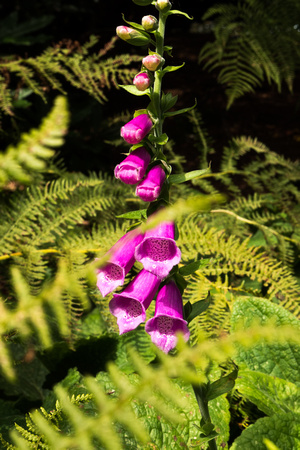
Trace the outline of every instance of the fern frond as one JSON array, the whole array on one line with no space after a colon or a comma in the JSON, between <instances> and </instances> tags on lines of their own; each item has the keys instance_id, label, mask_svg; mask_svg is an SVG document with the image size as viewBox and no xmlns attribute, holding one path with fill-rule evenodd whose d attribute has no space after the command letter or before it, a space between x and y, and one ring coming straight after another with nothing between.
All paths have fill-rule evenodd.
<instances>
[{"instance_id":1,"label":"fern frond","mask_svg":"<svg viewBox=\"0 0 300 450\"><path fill-rule=\"evenodd\" d=\"M214 27L215 41L207 43L202 49L199 56L199 61L204 63L204 67L210 70L219 69L218 81L226 86L226 92L228 99L227 108L231 106L234 100L248 92L252 92L266 78L269 83L274 82L280 92L282 81L286 82L290 90L292 90L293 81L300 57L298 32L295 28L295 19L300 13L297 1L291 0L283 3L278 0L268 3L255 0L247 0L233 5L213 5L203 16L204 20L213 19Z\"/></svg>"},{"instance_id":2,"label":"fern frond","mask_svg":"<svg viewBox=\"0 0 300 450\"><path fill-rule=\"evenodd\" d=\"M80 48L70 48L70 44L66 49L63 45L48 48L42 55L25 59L10 60L0 63L0 74L6 72L13 75L32 90L36 94L46 101L46 97L44 91L45 86L57 90L64 94L66 93L63 81L65 80L74 87L85 91L101 103L106 102L105 90L113 87L118 88L120 84L124 84L131 82L136 71L131 65L142 60L140 56L126 54L104 59L106 52L114 47L115 37L108 43L102 51L90 55L88 50L99 41L95 36L91 36L89 41ZM0 105L6 113L12 114L12 103L9 91L11 79L2 77L0 79L1 84L0 97Z\"/></svg>"},{"instance_id":3,"label":"fern frond","mask_svg":"<svg viewBox=\"0 0 300 450\"><path fill-rule=\"evenodd\" d=\"M28 133L22 135L20 143L16 146L9 146L5 152L0 154L0 187L5 187L11 181L15 181L23 183L27 183L32 182L37 173L45 171L46 167L46 161L54 155L53 148L62 145L64 136L66 132L68 121L68 113L66 99L58 96L50 113L43 121L40 127L32 130Z\"/></svg>"}]
</instances>

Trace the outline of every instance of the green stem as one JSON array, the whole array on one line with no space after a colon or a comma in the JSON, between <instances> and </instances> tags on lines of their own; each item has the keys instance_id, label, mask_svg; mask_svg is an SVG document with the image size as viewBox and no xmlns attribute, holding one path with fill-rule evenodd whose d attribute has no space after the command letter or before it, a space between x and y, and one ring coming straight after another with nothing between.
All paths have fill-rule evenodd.
<instances>
[{"instance_id":1,"label":"green stem","mask_svg":"<svg viewBox=\"0 0 300 450\"><path fill-rule=\"evenodd\" d=\"M157 137L162 135L162 127L163 119L162 121L161 103L162 81L163 76L161 70L157 70L155 73L155 78L154 82L152 99L155 110L156 116L157 121L154 128L154 133ZM156 52L159 56L163 57L164 51L164 47L165 25L167 16L161 12L159 14L159 24L158 29L156 33Z\"/></svg>"},{"instance_id":2,"label":"green stem","mask_svg":"<svg viewBox=\"0 0 300 450\"><path fill-rule=\"evenodd\" d=\"M206 424L208 423L212 423L211 420L208 407L208 402L205 398L205 394L206 390L205 386L200 384L198 385L193 385L193 388L195 395L199 408L203 420ZM207 442L210 450L217 450L216 439L213 439Z\"/></svg>"}]
</instances>

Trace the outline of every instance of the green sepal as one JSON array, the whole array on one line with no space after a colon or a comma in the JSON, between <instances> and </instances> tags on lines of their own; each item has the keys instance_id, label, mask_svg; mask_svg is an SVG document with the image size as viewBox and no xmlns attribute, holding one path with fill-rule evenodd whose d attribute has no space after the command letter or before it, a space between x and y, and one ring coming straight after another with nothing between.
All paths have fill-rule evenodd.
<instances>
[{"instance_id":1,"label":"green sepal","mask_svg":"<svg viewBox=\"0 0 300 450\"><path fill-rule=\"evenodd\" d=\"M125 22L129 25L135 29L137 29L137 30L142 32L142 34L143 34L150 37L141 24L133 22L127 21L125 18L124 14L122 14L122 17L124 21Z\"/></svg>"},{"instance_id":2,"label":"green sepal","mask_svg":"<svg viewBox=\"0 0 300 450\"><path fill-rule=\"evenodd\" d=\"M152 134L149 135L148 138L151 143L155 143L159 145L165 145L168 141L169 138L168 137L166 133L164 133L160 136L155 136Z\"/></svg>"},{"instance_id":3,"label":"green sepal","mask_svg":"<svg viewBox=\"0 0 300 450\"><path fill-rule=\"evenodd\" d=\"M178 98L178 95L174 96L170 93L166 93L168 94L162 94L161 103L161 109L163 113L166 111L167 111L173 107L176 103Z\"/></svg>"},{"instance_id":4,"label":"green sepal","mask_svg":"<svg viewBox=\"0 0 300 450\"><path fill-rule=\"evenodd\" d=\"M167 66L163 69L161 71L162 75L166 74L164 73L172 72L176 71L183 67L185 64L184 62L182 65L178 66Z\"/></svg>"},{"instance_id":5,"label":"green sepal","mask_svg":"<svg viewBox=\"0 0 300 450\"><path fill-rule=\"evenodd\" d=\"M210 259L208 258L204 259L203 259L195 261L184 266L179 269L180 274L184 276L192 275L193 273L209 264Z\"/></svg>"},{"instance_id":6,"label":"green sepal","mask_svg":"<svg viewBox=\"0 0 300 450\"><path fill-rule=\"evenodd\" d=\"M135 219L139 220L143 219L147 219L147 209L141 209L143 210L138 210L132 211L116 216L116 218Z\"/></svg>"},{"instance_id":7,"label":"green sepal","mask_svg":"<svg viewBox=\"0 0 300 450\"><path fill-rule=\"evenodd\" d=\"M191 17L186 13L179 10L173 10L175 9L168 11L168 13L166 14L170 15L177 14L182 15L189 19L189 20L193 20L193 17Z\"/></svg>"},{"instance_id":8,"label":"green sepal","mask_svg":"<svg viewBox=\"0 0 300 450\"><path fill-rule=\"evenodd\" d=\"M135 110L134 115L133 113L133 118L140 116L138 115L146 114L148 113L147 109L138 109L140 110Z\"/></svg>"},{"instance_id":9,"label":"green sepal","mask_svg":"<svg viewBox=\"0 0 300 450\"><path fill-rule=\"evenodd\" d=\"M209 306L210 302L210 294L205 300L201 300L196 302L192 304L189 302L186 303L184 307L184 311L187 323L188 322L189 323L195 318L207 310Z\"/></svg>"},{"instance_id":10,"label":"green sepal","mask_svg":"<svg viewBox=\"0 0 300 450\"><path fill-rule=\"evenodd\" d=\"M187 286L188 283L187 282L184 278L184 277L181 276L178 271L173 275L173 277L182 295Z\"/></svg>"},{"instance_id":11,"label":"green sepal","mask_svg":"<svg viewBox=\"0 0 300 450\"><path fill-rule=\"evenodd\" d=\"M150 91L151 90L147 89L143 91L138 90L135 85L117 85L128 92L133 95L137 96L141 96L146 95L150 96Z\"/></svg>"},{"instance_id":12,"label":"green sepal","mask_svg":"<svg viewBox=\"0 0 300 450\"><path fill-rule=\"evenodd\" d=\"M210 167L206 168L208 169L195 170L190 172L178 174L170 175L169 180L169 182L175 184L179 184L193 179L198 178L205 174L210 172Z\"/></svg>"},{"instance_id":13,"label":"green sepal","mask_svg":"<svg viewBox=\"0 0 300 450\"><path fill-rule=\"evenodd\" d=\"M236 368L235 370L226 376L222 377L214 382L210 384L208 384L208 389L206 395L206 400L209 401L231 391L234 387L235 385L235 381L238 375L238 371Z\"/></svg>"},{"instance_id":14,"label":"green sepal","mask_svg":"<svg viewBox=\"0 0 300 450\"><path fill-rule=\"evenodd\" d=\"M185 113L192 110L196 107L197 103L196 99L195 101L195 104L193 106L186 108L184 108L180 110L172 112L168 112L164 114L164 117L169 117Z\"/></svg>"},{"instance_id":15,"label":"green sepal","mask_svg":"<svg viewBox=\"0 0 300 450\"><path fill-rule=\"evenodd\" d=\"M168 55L172 57L172 53L173 47L171 46L164 46L163 49L163 51L167 53Z\"/></svg>"}]
</instances>

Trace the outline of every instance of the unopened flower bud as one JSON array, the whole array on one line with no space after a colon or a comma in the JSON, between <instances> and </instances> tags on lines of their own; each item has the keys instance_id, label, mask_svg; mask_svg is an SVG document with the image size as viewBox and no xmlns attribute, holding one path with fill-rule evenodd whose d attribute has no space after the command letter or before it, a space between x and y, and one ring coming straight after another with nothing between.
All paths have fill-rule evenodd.
<instances>
[{"instance_id":1,"label":"unopened flower bud","mask_svg":"<svg viewBox=\"0 0 300 450\"><path fill-rule=\"evenodd\" d=\"M151 4L152 2L152 0L133 0L134 3L140 6L146 6Z\"/></svg>"},{"instance_id":2,"label":"unopened flower bud","mask_svg":"<svg viewBox=\"0 0 300 450\"><path fill-rule=\"evenodd\" d=\"M168 0L157 0L156 5L155 5L158 10L166 12L170 10L172 5L171 6L171 2Z\"/></svg>"},{"instance_id":3,"label":"unopened flower bud","mask_svg":"<svg viewBox=\"0 0 300 450\"><path fill-rule=\"evenodd\" d=\"M149 55L143 58L142 63L149 71L156 71L162 63L163 61L164 63L164 58L157 54L151 54L153 55Z\"/></svg>"},{"instance_id":4,"label":"unopened flower bud","mask_svg":"<svg viewBox=\"0 0 300 450\"><path fill-rule=\"evenodd\" d=\"M142 25L145 30L151 32L157 30L158 26L158 21L155 17L151 15L147 15L142 18Z\"/></svg>"},{"instance_id":5,"label":"unopened flower bud","mask_svg":"<svg viewBox=\"0 0 300 450\"><path fill-rule=\"evenodd\" d=\"M123 40L133 45L138 46L143 46L148 44L150 40L150 36L145 33L145 34L141 33L141 32L130 27L124 26L118 26L116 29L116 34Z\"/></svg>"},{"instance_id":6,"label":"unopened flower bud","mask_svg":"<svg viewBox=\"0 0 300 450\"><path fill-rule=\"evenodd\" d=\"M136 75L133 80L133 83L139 91L145 91L151 84L151 79L149 75L147 73L143 72Z\"/></svg>"}]
</instances>

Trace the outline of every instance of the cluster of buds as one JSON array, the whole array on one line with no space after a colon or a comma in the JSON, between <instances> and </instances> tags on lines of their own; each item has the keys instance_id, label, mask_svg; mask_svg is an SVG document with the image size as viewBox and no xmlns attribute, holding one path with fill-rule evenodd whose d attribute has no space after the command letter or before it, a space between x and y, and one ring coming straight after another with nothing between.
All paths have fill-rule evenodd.
<instances>
[{"instance_id":1,"label":"cluster of buds","mask_svg":"<svg viewBox=\"0 0 300 450\"><path fill-rule=\"evenodd\" d=\"M183 316L183 306L181 293L170 273L173 268L180 262L181 253L175 242L175 222L163 222L143 233L137 228L126 233L108 252L106 264L97 270L97 285L103 297L124 283L125 278L137 260L144 267L122 291L114 294L109 304L110 312L117 318L120 334L131 331L146 320L146 311L157 293L154 317L146 322L145 329L155 344L166 353L176 346L178 332L182 333L185 340L189 339L189 330ZM121 128L121 135L126 142L134 146L124 160L115 167L114 174L117 179L129 185L136 185L135 193L142 201L151 203L157 201L157 208L161 207L158 201L167 178L164 161L160 160L161 150L153 145L149 135L154 126L155 121L148 110L135 113L135 117ZM117 36L131 44L142 46L152 42L149 33L158 33L159 21L152 15L142 17L141 25L129 23L130 27L124 26L117 27ZM151 51L142 61L142 70L133 78L133 84L138 91L149 94L151 99L153 80L156 80L156 72L160 70L164 64L164 57L158 52ZM155 7L162 15L171 9L170 0L156 0ZM132 0L139 5L149 5L153 0Z\"/></svg>"}]
</instances>

